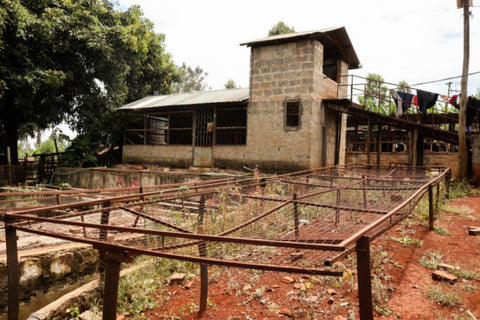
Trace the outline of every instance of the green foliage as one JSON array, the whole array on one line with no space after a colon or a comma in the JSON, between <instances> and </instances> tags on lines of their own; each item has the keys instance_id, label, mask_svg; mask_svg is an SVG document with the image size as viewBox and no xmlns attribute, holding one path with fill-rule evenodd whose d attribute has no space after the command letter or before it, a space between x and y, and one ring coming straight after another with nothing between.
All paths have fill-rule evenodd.
<instances>
[{"instance_id":1,"label":"green foliage","mask_svg":"<svg viewBox=\"0 0 480 320\"><path fill-rule=\"evenodd\" d=\"M268 33L268 36L272 36L277 35L291 33L295 32L294 28L292 27L287 26L284 22L280 21L271 27Z\"/></svg>"},{"instance_id":2,"label":"green foliage","mask_svg":"<svg viewBox=\"0 0 480 320\"><path fill-rule=\"evenodd\" d=\"M172 83L178 80L176 68L164 46L164 35L155 33L151 22L146 19L138 6L133 6L125 11L118 10L108 0L47 0L41 1L19 0L0 0L0 60L2 64L0 71L0 123L6 132L6 144L11 147L13 160L17 155L17 136L24 126L33 124L40 130L65 120L81 135L89 134L106 144L118 144L121 138L122 118L114 112L117 107L142 97L154 90L164 93L170 93Z\"/></svg>"},{"instance_id":3,"label":"green foliage","mask_svg":"<svg viewBox=\"0 0 480 320\"><path fill-rule=\"evenodd\" d=\"M226 89L233 89L238 88L238 87L234 81L233 79L229 79L225 84L226 85L224 85Z\"/></svg>"},{"instance_id":4,"label":"green foliage","mask_svg":"<svg viewBox=\"0 0 480 320\"><path fill-rule=\"evenodd\" d=\"M187 66L183 62L182 66L178 67L179 76L179 80L174 84L173 89L176 92L181 93L197 91L204 91L210 87L205 83L205 79L208 73L204 72L203 69L198 66L193 69L191 67Z\"/></svg>"},{"instance_id":5,"label":"green foliage","mask_svg":"<svg viewBox=\"0 0 480 320\"><path fill-rule=\"evenodd\" d=\"M71 167L87 167L98 166L98 160L97 156L98 152L102 150L102 146L98 140L93 140L91 136L86 135L82 136L79 136L74 139L71 144L65 151L65 157L63 165Z\"/></svg>"}]
</instances>

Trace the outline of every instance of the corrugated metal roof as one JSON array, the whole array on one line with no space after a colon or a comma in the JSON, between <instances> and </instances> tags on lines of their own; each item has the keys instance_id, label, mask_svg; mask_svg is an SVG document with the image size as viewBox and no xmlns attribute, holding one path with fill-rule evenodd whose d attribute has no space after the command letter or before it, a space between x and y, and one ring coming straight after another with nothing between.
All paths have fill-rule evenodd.
<instances>
[{"instance_id":1,"label":"corrugated metal roof","mask_svg":"<svg viewBox=\"0 0 480 320\"><path fill-rule=\"evenodd\" d=\"M317 40L324 45L324 51L327 55L341 57L344 61L348 63L350 69L358 69L361 65L349 37L345 27L334 27L324 29L291 33L278 35L262 38L239 44L252 47L265 46L275 44L286 43L306 39L313 39Z\"/></svg>"},{"instance_id":2,"label":"corrugated metal roof","mask_svg":"<svg viewBox=\"0 0 480 320\"><path fill-rule=\"evenodd\" d=\"M118 110L125 110L132 111L152 108L156 108L176 106L188 106L205 104L226 103L241 103L247 101L249 98L249 88L240 88L238 89L230 89L195 92L155 96L149 96L120 107Z\"/></svg>"}]
</instances>

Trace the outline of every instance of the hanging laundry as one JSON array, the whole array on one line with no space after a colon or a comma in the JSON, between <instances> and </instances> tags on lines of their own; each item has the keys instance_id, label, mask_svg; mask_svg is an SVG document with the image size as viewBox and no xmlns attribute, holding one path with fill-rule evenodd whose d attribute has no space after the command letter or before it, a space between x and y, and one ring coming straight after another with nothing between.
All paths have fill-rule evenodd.
<instances>
[{"instance_id":1,"label":"hanging laundry","mask_svg":"<svg viewBox=\"0 0 480 320\"><path fill-rule=\"evenodd\" d=\"M467 132L471 132L470 128L477 113L477 111L480 111L480 99L478 99L472 96L471 96L467 98L466 123L466 128ZM454 95L450 98L449 103L452 104L455 108L459 109L460 107L460 95Z\"/></svg>"},{"instance_id":2,"label":"hanging laundry","mask_svg":"<svg viewBox=\"0 0 480 320\"><path fill-rule=\"evenodd\" d=\"M432 108L435 104L438 98L439 94L435 93L433 93L417 89L417 93L418 105L421 111L424 118L427 116L427 109Z\"/></svg>"},{"instance_id":3,"label":"hanging laundry","mask_svg":"<svg viewBox=\"0 0 480 320\"><path fill-rule=\"evenodd\" d=\"M402 115L411 105L414 95L407 93L399 91L395 91L394 89L390 89L390 92L393 99L396 105L395 115L398 117Z\"/></svg>"}]
</instances>

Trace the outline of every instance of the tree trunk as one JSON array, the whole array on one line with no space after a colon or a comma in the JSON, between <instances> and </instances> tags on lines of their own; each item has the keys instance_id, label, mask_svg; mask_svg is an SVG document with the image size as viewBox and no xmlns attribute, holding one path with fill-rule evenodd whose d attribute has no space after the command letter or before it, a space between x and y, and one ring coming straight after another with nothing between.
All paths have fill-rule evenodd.
<instances>
[{"instance_id":1,"label":"tree trunk","mask_svg":"<svg viewBox=\"0 0 480 320\"><path fill-rule=\"evenodd\" d=\"M458 144L458 158L459 162L458 171L458 178L461 180L465 180L467 167L468 155L466 140L466 119L467 91L468 82L469 60L469 9L468 0L463 0L464 29L464 41L463 64L461 84L461 95L459 115Z\"/></svg>"},{"instance_id":2,"label":"tree trunk","mask_svg":"<svg viewBox=\"0 0 480 320\"><path fill-rule=\"evenodd\" d=\"M17 146L18 138L18 123L15 121L13 121L9 120L11 121L6 121L5 127L6 143L6 147L9 147L10 149L11 160L12 164L18 164L18 150Z\"/></svg>"}]
</instances>

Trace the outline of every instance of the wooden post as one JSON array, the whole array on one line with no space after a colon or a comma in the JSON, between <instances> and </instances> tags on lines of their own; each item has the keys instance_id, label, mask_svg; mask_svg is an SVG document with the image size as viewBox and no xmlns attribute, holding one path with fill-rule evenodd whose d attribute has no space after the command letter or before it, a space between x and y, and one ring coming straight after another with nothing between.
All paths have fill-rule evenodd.
<instances>
[{"instance_id":1,"label":"wooden post","mask_svg":"<svg viewBox=\"0 0 480 320\"><path fill-rule=\"evenodd\" d=\"M445 195L446 199L449 199L450 197L450 187L451 173L451 169L448 169L448 170L445 177Z\"/></svg>"},{"instance_id":2,"label":"wooden post","mask_svg":"<svg viewBox=\"0 0 480 320\"><path fill-rule=\"evenodd\" d=\"M382 126L379 122L377 125L377 130L376 149L377 149L376 152L377 152L376 157L376 163L378 167L381 163L381 159L382 145L381 138Z\"/></svg>"},{"instance_id":3,"label":"wooden post","mask_svg":"<svg viewBox=\"0 0 480 320\"><path fill-rule=\"evenodd\" d=\"M366 183L365 178L365 176L362 176L362 192L363 202L364 208L367 208L367 195L365 183Z\"/></svg>"},{"instance_id":4,"label":"wooden post","mask_svg":"<svg viewBox=\"0 0 480 320\"><path fill-rule=\"evenodd\" d=\"M199 316L201 316L206 309L207 305L208 297L208 265L204 264L200 264L200 276L201 280L200 301ZM204 234L203 224L204 225L205 198L203 194L200 199L198 217L198 223L197 234ZM202 243L198 245L199 255L202 257L206 257L207 251L206 243L202 241Z\"/></svg>"},{"instance_id":5,"label":"wooden post","mask_svg":"<svg viewBox=\"0 0 480 320\"><path fill-rule=\"evenodd\" d=\"M431 184L429 185L428 186L428 193L429 211L429 227L430 231L433 231L434 229L434 216L433 197L433 188Z\"/></svg>"},{"instance_id":6,"label":"wooden post","mask_svg":"<svg viewBox=\"0 0 480 320\"><path fill-rule=\"evenodd\" d=\"M340 217L339 218L340 213L340 209L337 207L340 205L340 201L341 197L340 189L337 189L336 192L336 204L337 208L335 210L335 228L338 225Z\"/></svg>"},{"instance_id":7,"label":"wooden post","mask_svg":"<svg viewBox=\"0 0 480 320\"><path fill-rule=\"evenodd\" d=\"M368 126L367 137L366 145L367 159L367 164L370 164L371 162L371 147L370 147L372 132L372 127L370 117L368 117L367 122Z\"/></svg>"},{"instance_id":8,"label":"wooden post","mask_svg":"<svg viewBox=\"0 0 480 320\"><path fill-rule=\"evenodd\" d=\"M357 264L358 284L358 294L359 304L360 320L373 320L372 286L371 285L370 257L370 240L368 236L363 236L356 241Z\"/></svg>"},{"instance_id":9,"label":"wooden post","mask_svg":"<svg viewBox=\"0 0 480 320\"><path fill-rule=\"evenodd\" d=\"M18 259L17 240L16 229L8 224L10 224L9 218L5 218L5 230L6 244L7 258L8 290L8 320L18 320L19 316L19 275L20 275Z\"/></svg>"}]
</instances>

